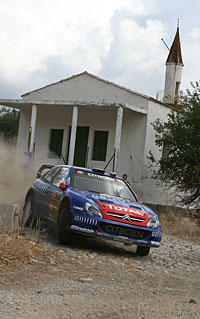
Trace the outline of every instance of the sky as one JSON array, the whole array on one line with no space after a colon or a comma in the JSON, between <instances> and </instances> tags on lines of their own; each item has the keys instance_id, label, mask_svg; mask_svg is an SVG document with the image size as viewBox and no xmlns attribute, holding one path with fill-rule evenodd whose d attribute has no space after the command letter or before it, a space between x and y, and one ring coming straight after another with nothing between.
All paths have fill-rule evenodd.
<instances>
[{"instance_id":1,"label":"sky","mask_svg":"<svg viewBox=\"0 0 200 319\"><path fill-rule=\"evenodd\" d=\"M168 50L160 39L163 38L170 48L175 35L178 17L180 21L180 34L183 60L184 64L181 89L184 91L190 87L190 81L196 81L200 79L200 0L194 0L79 0L0 0L0 99L19 98L22 94L87 70L96 75L141 93L156 97L156 92L164 89L165 65L168 54Z\"/></svg>"}]
</instances>

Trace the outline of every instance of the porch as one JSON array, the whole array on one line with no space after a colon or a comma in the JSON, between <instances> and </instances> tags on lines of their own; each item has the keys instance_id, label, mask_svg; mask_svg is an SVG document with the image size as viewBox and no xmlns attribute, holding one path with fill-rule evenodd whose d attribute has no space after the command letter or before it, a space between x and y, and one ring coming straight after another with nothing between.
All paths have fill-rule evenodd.
<instances>
[{"instance_id":1,"label":"porch","mask_svg":"<svg viewBox=\"0 0 200 319\"><path fill-rule=\"evenodd\" d=\"M5 100L0 102L3 105L20 109L20 119L17 146L17 151L22 161L28 161L34 169L45 163L56 165L64 162L68 164L90 168L95 167L104 168L109 163L108 170L118 171L122 130L124 131L131 125L127 125L127 115L125 120L123 120L124 110L139 115L143 118L147 111L130 105L120 105L105 103L106 104L86 103L70 103L68 104L55 101L54 103L47 101L42 101L36 104L31 101L15 100Z\"/></svg>"}]
</instances>

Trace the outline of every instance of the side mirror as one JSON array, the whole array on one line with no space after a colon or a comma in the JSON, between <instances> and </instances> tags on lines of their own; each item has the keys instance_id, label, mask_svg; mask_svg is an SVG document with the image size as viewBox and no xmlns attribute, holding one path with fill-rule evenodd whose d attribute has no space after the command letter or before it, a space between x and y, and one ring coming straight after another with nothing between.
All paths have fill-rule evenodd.
<instances>
[{"instance_id":1,"label":"side mirror","mask_svg":"<svg viewBox=\"0 0 200 319\"><path fill-rule=\"evenodd\" d=\"M67 187L65 183L60 183L59 188L61 190L65 190Z\"/></svg>"},{"instance_id":2,"label":"side mirror","mask_svg":"<svg viewBox=\"0 0 200 319\"><path fill-rule=\"evenodd\" d=\"M141 198L138 199L141 204L143 202Z\"/></svg>"}]
</instances>

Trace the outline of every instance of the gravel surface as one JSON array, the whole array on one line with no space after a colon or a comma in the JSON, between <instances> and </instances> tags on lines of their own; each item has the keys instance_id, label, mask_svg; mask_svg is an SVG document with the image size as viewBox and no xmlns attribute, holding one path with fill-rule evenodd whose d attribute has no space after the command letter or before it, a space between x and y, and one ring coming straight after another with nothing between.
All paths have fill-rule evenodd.
<instances>
[{"instance_id":1,"label":"gravel surface","mask_svg":"<svg viewBox=\"0 0 200 319\"><path fill-rule=\"evenodd\" d=\"M48 250L55 251L55 258L51 257L47 265L36 261L34 265L8 270L0 275L0 318L59 318L104 319L111 318L115 319L144 318L200 318L200 246L181 240L167 236L163 237L161 248L152 249L148 257L136 257L134 246L128 247L121 244L105 241L94 240L82 237L76 237L71 247L58 245L56 240L51 234L42 239Z\"/></svg>"}]
</instances>

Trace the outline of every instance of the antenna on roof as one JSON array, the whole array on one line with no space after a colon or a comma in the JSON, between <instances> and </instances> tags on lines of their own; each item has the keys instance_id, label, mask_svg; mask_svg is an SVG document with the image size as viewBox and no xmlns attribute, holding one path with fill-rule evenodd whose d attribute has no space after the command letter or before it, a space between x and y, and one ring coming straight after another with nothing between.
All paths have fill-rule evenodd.
<instances>
[{"instance_id":1,"label":"antenna on roof","mask_svg":"<svg viewBox=\"0 0 200 319\"><path fill-rule=\"evenodd\" d=\"M161 40L165 45L170 52L170 50L168 46L162 37Z\"/></svg>"},{"instance_id":2,"label":"antenna on roof","mask_svg":"<svg viewBox=\"0 0 200 319\"><path fill-rule=\"evenodd\" d=\"M177 28L179 28L179 19L177 19Z\"/></svg>"}]
</instances>

